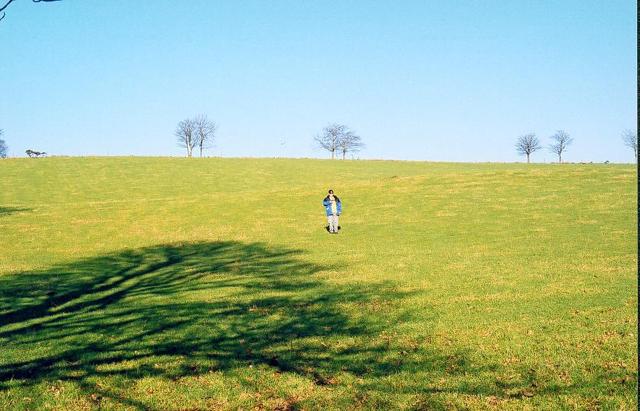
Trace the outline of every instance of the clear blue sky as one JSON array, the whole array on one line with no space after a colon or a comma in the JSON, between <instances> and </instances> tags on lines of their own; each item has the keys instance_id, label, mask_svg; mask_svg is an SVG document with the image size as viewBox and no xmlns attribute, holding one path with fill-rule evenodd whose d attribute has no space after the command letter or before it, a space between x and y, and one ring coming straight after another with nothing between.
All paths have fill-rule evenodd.
<instances>
[{"instance_id":1,"label":"clear blue sky","mask_svg":"<svg viewBox=\"0 0 640 411\"><path fill-rule=\"evenodd\" d=\"M329 122L343 122L359 132L367 146L359 157L448 161L523 161L513 149L516 136L534 131L546 145L556 129L564 129L576 139L565 156L567 161L633 161L632 151L624 146L619 135L625 128L637 128L636 2L615 0L497 1L287 1L65 0L49 3L15 0L0 25L0 123L12 155L22 155L27 147L62 155L183 155L173 135L177 121L202 112L219 123L217 142L210 155L255 156L326 157L313 143L313 136ZM551 161L554 156L545 150L532 156L534 161Z\"/></svg>"}]
</instances>

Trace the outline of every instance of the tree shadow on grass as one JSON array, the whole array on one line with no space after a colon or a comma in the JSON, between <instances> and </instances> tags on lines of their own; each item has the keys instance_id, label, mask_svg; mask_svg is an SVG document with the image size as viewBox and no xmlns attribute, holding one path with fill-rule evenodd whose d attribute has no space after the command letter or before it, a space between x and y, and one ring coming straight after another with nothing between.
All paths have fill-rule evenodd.
<instances>
[{"instance_id":1,"label":"tree shadow on grass","mask_svg":"<svg viewBox=\"0 0 640 411\"><path fill-rule=\"evenodd\" d=\"M149 402L124 386L149 377L172 381L217 371L228 373L251 366L301 376L320 386L335 384L334 376L346 373L358 378L359 384L351 388L359 393L378 392L378 399L401 394L417 395L416 408L447 408L445 394L511 398L536 393L568 393L566 387L535 388L535 375L503 386L495 383L496 365L472 363L473 353L437 347L428 334L422 341L396 334L394 326L410 319L412 308L404 309L404 299L410 295L387 283L337 286L323 281L317 272L336 268L304 262L301 251L270 247L260 243L209 242L161 245L85 259L39 272L23 272L0 276L0 392L13 389L42 390L41 384L72 383L88 398L109 398L110 402L137 409L150 409ZM397 375L422 378L391 385L385 377ZM369 404L373 408L393 408L398 405L391 402Z\"/></svg>"},{"instance_id":2,"label":"tree shadow on grass","mask_svg":"<svg viewBox=\"0 0 640 411\"><path fill-rule=\"evenodd\" d=\"M31 209L30 208L16 207L8 207L0 206L0 217L7 216L11 214L22 212L31 211Z\"/></svg>"},{"instance_id":3,"label":"tree shadow on grass","mask_svg":"<svg viewBox=\"0 0 640 411\"><path fill-rule=\"evenodd\" d=\"M384 376L398 371L403 365L388 356L389 342L341 346L330 346L332 342L356 338L373 341L384 331L385 322L366 315L355 317L345 307L361 307L392 301L399 303L407 295L386 284L368 284L364 287L337 287L320 280L315 273L328 268L302 261L300 250L274 249L258 243L211 242L154 246L86 259L40 272L23 272L0 277L0 339L5 355L0 358L0 389L32 386L44 381L68 381L76 383L86 394L97 393L134 408L148 408L132 395L117 394L95 384L95 378L121 377L130 380L154 377L172 379L254 365L271 367L278 372L296 373L320 385L331 384L333 374L345 372L360 376ZM435 367L438 361L431 356L420 360Z\"/></svg>"}]
</instances>

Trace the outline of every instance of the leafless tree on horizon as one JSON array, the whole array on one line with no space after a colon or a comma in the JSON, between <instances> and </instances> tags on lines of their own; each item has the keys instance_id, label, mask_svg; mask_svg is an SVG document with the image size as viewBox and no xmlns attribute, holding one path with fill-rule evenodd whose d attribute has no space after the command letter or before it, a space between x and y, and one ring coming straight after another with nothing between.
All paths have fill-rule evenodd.
<instances>
[{"instance_id":1,"label":"leafless tree on horizon","mask_svg":"<svg viewBox=\"0 0 640 411\"><path fill-rule=\"evenodd\" d=\"M322 133L318 135L314 138L321 148L325 149L331 153L331 159L336 159L336 151L341 151L344 159L347 152L355 152L361 149L364 145L359 137L345 125L336 123L332 123L323 128Z\"/></svg>"},{"instance_id":2,"label":"leafless tree on horizon","mask_svg":"<svg viewBox=\"0 0 640 411\"><path fill-rule=\"evenodd\" d=\"M331 159L335 159L335 154L338 148L339 140L342 135L346 130L346 126L335 123L330 124L323 128L322 133L316 136L315 140L320 146L322 148L330 152L331 154Z\"/></svg>"},{"instance_id":3,"label":"leafless tree on horizon","mask_svg":"<svg viewBox=\"0 0 640 411\"><path fill-rule=\"evenodd\" d=\"M339 138L338 145L339 150L342 152L342 158L344 161L347 152L355 153L362 149L365 146L362 142L361 137L355 134L355 132L348 130Z\"/></svg>"},{"instance_id":4,"label":"leafless tree on horizon","mask_svg":"<svg viewBox=\"0 0 640 411\"><path fill-rule=\"evenodd\" d=\"M549 150L559 156L558 157L559 163L562 163L562 154L566 151L568 146L573 142L573 138L570 137L568 133L563 130L559 130L550 138L556 142L549 145Z\"/></svg>"},{"instance_id":5,"label":"leafless tree on horizon","mask_svg":"<svg viewBox=\"0 0 640 411\"><path fill-rule=\"evenodd\" d=\"M534 152L540 150L542 147L539 141L534 132L520 136L517 141L516 147L518 154L522 155L526 155L527 159L527 163L530 163L530 155Z\"/></svg>"},{"instance_id":6,"label":"leafless tree on horizon","mask_svg":"<svg viewBox=\"0 0 640 411\"><path fill-rule=\"evenodd\" d=\"M195 146L199 147L200 157L203 157L203 150L206 148L210 148L215 137L215 133L217 129L217 125L214 121L210 121L205 114L200 114L193 119L194 126L194 130Z\"/></svg>"},{"instance_id":7,"label":"leafless tree on horizon","mask_svg":"<svg viewBox=\"0 0 640 411\"><path fill-rule=\"evenodd\" d=\"M637 162L638 157L637 148L637 132L629 129L623 131L622 136L623 141L625 145L633 149L634 153L634 156Z\"/></svg>"},{"instance_id":8,"label":"leafless tree on horizon","mask_svg":"<svg viewBox=\"0 0 640 411\"><path fill-rule=\"evenodd\" d=\"M2 137L4 134L4 130L2 129L0 129L0 158L5 158L7 157L8 147L6 143Z\"/></svg>"},{"instance_id":9,"label":"leafless tree on horizon","mask_svg":"<svg viewBox=\"0 0 640 411\"><path fill-rule=\"evenodd\" d=\"M5 0L5 1L4 5L0 6L0 13L1 13L0 17L0 21L4 19L6 15L5 10L14 0ZM33 3L46 2L51 2L62 1L60 0L32 0Z\"/></svg>"},{"instance_id":10,"label":"leafless tree on horizon","mask_svg":"<svg viewBox=\"0 0 640 411\"><path fill-rule=\"evenodd\" d=\"M186 119L179 122L174 135L178 138L178 143L181 147L185 147L187 150L187 157L192 157L193 150L196 146L197 142L197 138L195 136L195 127L194 120L190 119Z\"/></svg>"}]
</instances>

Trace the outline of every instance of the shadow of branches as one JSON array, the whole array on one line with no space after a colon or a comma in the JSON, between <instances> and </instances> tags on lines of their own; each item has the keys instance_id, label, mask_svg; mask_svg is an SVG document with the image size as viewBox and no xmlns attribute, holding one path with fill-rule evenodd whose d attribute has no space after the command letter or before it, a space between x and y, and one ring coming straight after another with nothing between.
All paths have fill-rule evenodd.
<instances>
[{"instance_id":1,"label":"shadow of branches","mask_svg":"<svg viewBox=\"0 0 640 411\"><path fill-rule=\"evenodd\" d=\"M32 210L28 208L16 207L6 207L0 206L0 217L11 214L21 212L31 211Z\"/></svg>"},{"instance_id":2,"label":"shadow of branches","mask_svg":"<svg viewBox=\"0 0 640 411\"><path fill-rule=\"evenodd\" d=\"M161 245L90 258L36 272L23 272L0 276L0 392L18 388L40 390L42 383L70 382L88 397L107 397L126 408L149 409L149 402L122 386L152 376L168 381L220 371L225 372L256 366L279 373L293 373L320 385L335 385L334 376L346 373L359 378L355 402L361 393L377 392L379 402L367 404L372 408L394 408L398 405L384 399L399 393L416 395L415 409L449 408L445 394L480 396L500 401L592 389L608 383L594 379L572 386L538 380L535 368L520 369L522 376L505 382L499 376L512 371L478 358L468 351L438 346L426 335L398 335L393 327L405 321L415 322L404 303L408 294L387 283L337 286L323 281L317 272L335 267L322 266L302 260L302 251L270 247L260 243L209 242ZM399 384L389 384L386 376L416 376ZM429 333L428 317L421 313L420 320ZM625 375L624 384L636 382Z\"/></svg>"},{"instance_id":3,"label":"shadow of branches","mask_svg":"<svg viewBox=\"0 0 640 411\"><path fill-rule=\"evenodd\" d=\"M408 293L386 283L336 286L322 280L318 271L341 268L312 264L302 259L302 251L229 241L161 245L90 258L36 272L23 272L0 276L0 392L17 388L40 390L37 386L68 382L75 385L86 397L107 397L126 408L150 409L148 401L122 387L151 376L168 381L220 371L230 373L253 366L279 373L293 373L320 385L333 385L344 372L359 379L354 401L363 393L377 392L377 401L368 405L372 408L393 408L398 405L384 399L402 393L416 396L415 409L448 408L446 394L492 397L497 401L543 394L567 393L569 388L548 384L540 388L534 370L523 370L522 378L504 383L495 379L504 371L496 364L474 360L473 352L435 345L431 335L399 335L394 326L414 320L411 307L404 307ZM422 306L419 320L428 334L429 317ZM394 375L417 377L398 384L387 383Z\"/></svg>"},{"instance_id":4,"label":"shadow of branches","mask_svg":"<svg viewBox=\"0 0 640 411\"><path fill-rule=\"evenodd\" d=\"M97 376L121 376L131 379L155 376L171 379L254 364L269 366L281 372L293 372L312 379L318 385L328 384L333 373L348 372L355 374L384 375L398 368L398 364L383 359L380 346L370 345L329 350L324 341L346 337L365 337L379 334L383 326L366 318L353 319L343 310L344 304L365 304L381 296L386 300L402 300L403 294L383 284L363 288L330 286L313 274L326 268L300 260L301 251L271 248L257 243L212 242L157 246L86 259L40 272L25 272L0 277L0 341L7 354L0 359L0 388L33 385L44 380L74 381L88 392L97 390L90 378ZM120 402L143 408L136 400L119 398ZM110 394L103 388L102 395Z\"/></svg>"}]
</instances>

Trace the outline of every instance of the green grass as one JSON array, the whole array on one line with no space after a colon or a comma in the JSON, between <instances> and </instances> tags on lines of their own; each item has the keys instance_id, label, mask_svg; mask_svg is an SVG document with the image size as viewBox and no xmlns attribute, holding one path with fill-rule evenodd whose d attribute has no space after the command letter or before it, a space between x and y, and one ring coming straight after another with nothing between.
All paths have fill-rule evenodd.
<instances>
[{"instance_id":1,"label":"green grass","mask_svg":"<svg viewBox=\"0 0 640 411\"><path fill-rule=\"evenodd\" d=\"M629 165L448 164L444 163L263 159L51 158L0 160L0 409L493 409L636 409L637 222L635 166ZM321 199L331 187L344 201L341 235L327 235Z\"/></svg>"}]
</instances>

